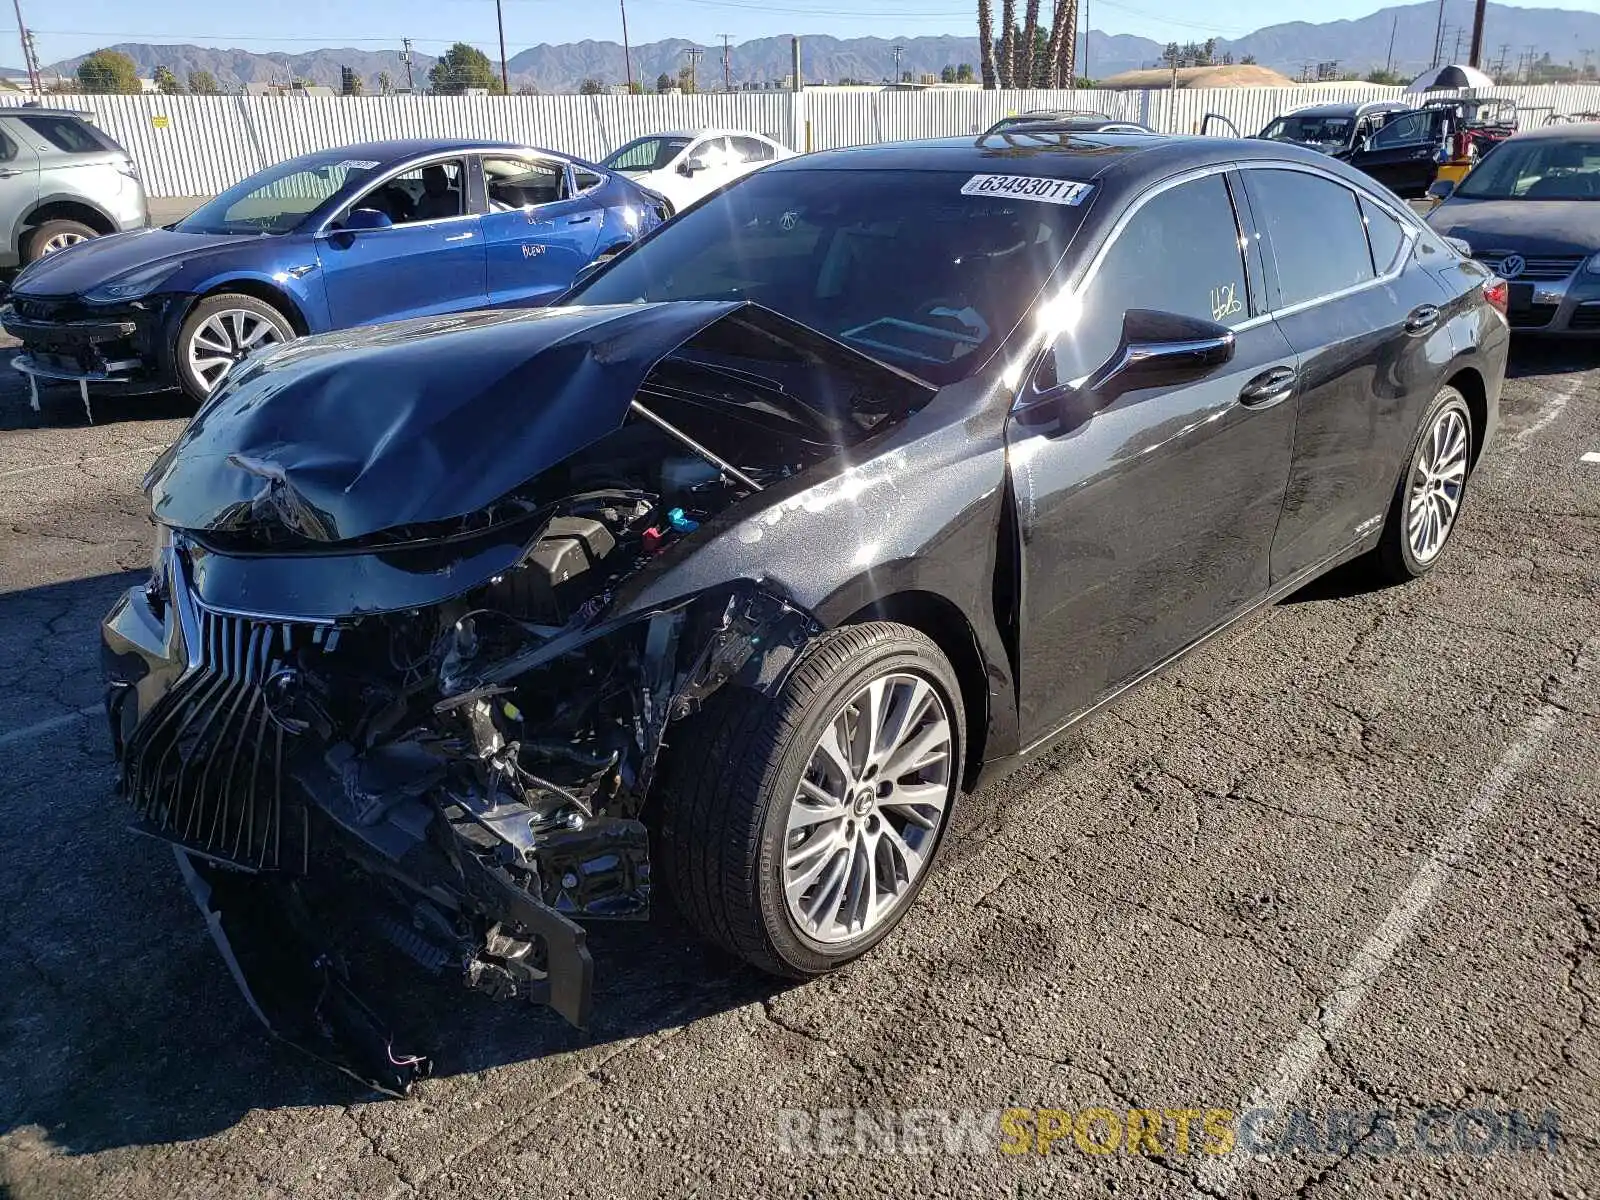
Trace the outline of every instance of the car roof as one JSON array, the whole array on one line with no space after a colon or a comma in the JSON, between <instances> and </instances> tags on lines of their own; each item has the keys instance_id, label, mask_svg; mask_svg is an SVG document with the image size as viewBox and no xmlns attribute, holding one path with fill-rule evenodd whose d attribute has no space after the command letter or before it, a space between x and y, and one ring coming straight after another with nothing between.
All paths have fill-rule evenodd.
<instances>
[{"instance_id":1,"label":"car roof","mask_svg":"<svg viewBox=\"0 0 1600 1200\"><path fill-rule=\"evenodd\" d=\"M455 151L506 150L535 150L539 148L503 140L482 139L409 138L355 143L299 156L304 159L338 161L345 158L371 160L384 166L422 155ZM573 157L552 151L539 150L563 158Z\"/></svg>"},{"instance_id":2,"label":"car roof","mask_svg":"<svg viewBox=\"0 0 1600 1200\"><path fill-rule=\"evenodd\" d=\"M685 129L666 130L641 136L630 141L645 140L649 138L696 138L708 136L742 136L759 137L765 140L772 140L754 131L721 127L705 127L692 130Z\"/></svg>"},{"instance_id":3,"label":"car roof","mask_svg":"<svg viewBox=\"0 0 1600 1200\"><path fill-rule=\"evenodd\" d=\"M1517 132L1508 141L1549 140L1592 140L1600 137L1600 120L1587 122L1565 122Z\"/></svg>"},{"instance_id":4,"label":"car roof","mask_svg":"<svg viewBox=\"0 0 1600 1200\"><path fill-rule=\"evenodd\" d=\"M1358 116L1369 112L1410 110L1413 105L1400 101L1388 100L1384 101L1334 102L1316 104L1294 109L1280 116L1309 116L1318 117L1341 116Z\"/></svg>"},{"instance_id":5,"label":"car roof","mask_svg":"<svg viewBox=\"0 0 1600 1200\"><path fill-rule=\"evenodd\" d=\"M1127 133L1068 134L1058 136L1054 143L1018 146L1003 134L886 143L823 151L778 162L766 167L763 174L793 170L964 171L976 174L1023 174L1090 182L1112 174L1160 178L1193 168L1249 160L1290 160L1313 165L1343 175L1326 155L1289 144L1247 139ZM1048 137L1048 130L1038 130L1034 136Z\"/></svg>"}]
</instances>

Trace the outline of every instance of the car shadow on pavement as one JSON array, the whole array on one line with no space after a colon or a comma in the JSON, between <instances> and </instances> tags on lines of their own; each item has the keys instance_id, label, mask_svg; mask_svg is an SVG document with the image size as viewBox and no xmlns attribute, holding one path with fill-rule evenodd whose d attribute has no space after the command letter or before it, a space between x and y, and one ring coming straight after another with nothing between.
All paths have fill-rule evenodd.
<instances>
[{"instance_id":1,"label":"car shadow on pavement","mask_svg":"<svg viewBox=\"0 0 1600 1200\"><path fill-rule=\"evenodd\" d=\"M1514 337L1507 368L1507 378L1514 378L1579 374L1592 370L1600 363L1600 339L1563 340Z\"/></svg>"},{"instance_id":2,"label":"car shadow on pavement","mask_svg":"<svg viewBox=\"0 0 1600 1200\"><path fill-rule=\"evenodd\" d=\"M0 362L0 431L49 428L54 429L87 427L91 422L76 388L69 385L41 386L39 392L40 408L36 413L31 406L26 380L10 368L8 356ZM152 420L186 419L194 414L196 403L178 389L142 395L120 395L91 391L90 398L93 425L104 426L135 423Z\"/></svg>"},{"instance_id":3,"label":"car shadow on pavement","mask_svg":"<svg viewBox=\"0 0 1600 1200\"><path fill-rule=\"evenodd\" d=\"M0 710L0 846L6 847L0 894L0 1060L0 1137L32 1127L57 1151L72 1154L206 1137L233 1127L254 1110L343 1104L376 1098L365 1086L273 1039L251 1014L210 939L165 843L130 832L131 811L115 793L107 733L98 711L98 619L117 593L139 578L125 572L0 595L0 674L37 689L37 704ZM589 1032L577 1031L547 1009L470 994L452 979L433 979L394 955L356 982L363 996L393 1024L396 1049L432 1055L435 1078L467 1075L643 1036L770 997L787 987L698 942L664 901L648 923L590 923L589 944L595 960L594 1016Z\"/></svg>"}]
</instances>

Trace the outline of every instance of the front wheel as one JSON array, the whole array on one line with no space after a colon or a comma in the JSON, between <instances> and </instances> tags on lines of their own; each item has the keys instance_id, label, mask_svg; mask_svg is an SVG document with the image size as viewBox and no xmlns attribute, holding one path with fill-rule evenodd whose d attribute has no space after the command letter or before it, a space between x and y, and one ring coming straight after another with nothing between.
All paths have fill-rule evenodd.
<instances>
[{"instance_id":1,"label":"front wheel","mask_svg":"<svg viewBox=\"0 0 1600 1200\"><path fill-rule=\"evenodd\" d=\"M1407 461L1408 466L1392 498L1379 544L1373 556L1378 575L1387 582L1403 583L1429 572L1437 563L1455 527L1467 487L1472 439L1472 420L1469 408L1459 390L1448 386L1440 391L1425 415Z\"/></svg>"},{"instance_id":2,"label":"front wheel","mask_svg":"<svg viewBox=\"0 0 1600 1200\"><path fill-rule=\"evenodd\" d=\"M674 740L665 768L660 841L667 882L681 911L703 935L767 972L793 978L816 977L868 952L898 926L926 881L958 791L965 733L958 683L946 658L932 641L914 629L887 621L832 630L812 643L778 695L763 704L724 692Z\"/></svg>"},{"instance_id":3,"label":"front wheel","mask_svg":"<svg viewBox=\"0 0 1600 1200\"><path fill-rule=\"evenodd\" d=\"M28 265L44 256L91 239L98 236L98 231L80 222L63 219L56 219L43 222L27 233L23 240L20 257L23 265Z\"/></svg>"},{"instance_id":4,"label":"front wheel","mask_svg":"<svg viewBox=\"0 0 1600 1200\"><path fill-rule=\"evenodd\" d=\"M206 298L192 308L179 329L174 355L179 384L192 399L202 400L212 392L235 362L266 346L294 339L296 333L285 315L266 302L246 294L227 293Z\"/></svg>"}]
</instances>

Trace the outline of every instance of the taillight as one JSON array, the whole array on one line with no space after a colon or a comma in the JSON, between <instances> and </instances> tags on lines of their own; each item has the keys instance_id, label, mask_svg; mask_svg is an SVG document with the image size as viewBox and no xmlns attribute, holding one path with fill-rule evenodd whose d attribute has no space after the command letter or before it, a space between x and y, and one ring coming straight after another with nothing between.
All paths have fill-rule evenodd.
<instances>
[{"instance_id":1,"label":"taillight","mask_svg":"<svg viewBox=\"0 0 1600 1200\"><path fill-rule=\"evenodd\" d=\"M1486 281L1483 285L1483 292L1486 302L1503 316L1507 315L1509 300L1509 283L1504 279L1496 277Z\"/></svg>"}]
</instances>

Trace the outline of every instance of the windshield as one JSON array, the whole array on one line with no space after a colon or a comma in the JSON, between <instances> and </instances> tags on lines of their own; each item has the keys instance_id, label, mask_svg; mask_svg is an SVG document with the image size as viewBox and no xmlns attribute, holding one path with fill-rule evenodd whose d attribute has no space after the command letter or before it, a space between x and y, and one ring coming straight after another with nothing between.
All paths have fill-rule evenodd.
<instances>
[{"instance_id":1,"label":"windshield","mask_svg":"<svg viewBox=\"0 0 1600 1200\"><path fill-rule=\"evenodd\" d=\"M692 138L680 136L651 136L637 139L624 145L602 161L602 166L626 173L642 173L666 168L678 154L690 144Z\"/></svg>"},{"instance_id":2,"label":"windshield","mask_svg":"<svg viewBox=\"0 0 1600 1200\"><path fill-rule=\"evenodd\" d=\"M1081 207L1001 194L963 195L980 178L971 173L785 170L756 174L664 226L643 245L574 290L567 302L589 304L687 300L747 300L763 305L937 385L950 383L972 374L1021 318L1052 272L1080 221ZM1071 193L1065 181L1028 180L1025 184Z\"/></svg>"},{"instance_id":3,"label":"windshield","mask_svg":"<svg viewBox=\"0 0 1600 1200\"><path fill-rule=\"evenodd\" d=\"M1460 184L1454 195L1476 199L1577 200L1600 200L1600 140L1531 139L1526 141L1508 141L1495 148Z\"/></svg>"},{"instance_id":4,"label":"windshield","mask_svg":"<svg viewBox=\"0 0 1600 1200\"><path fill-rule=\"evenodd\" d=\"M205 204L175 226L180 231L198 233L253 233L282 234L297 228L308 215L352 181L370 174L379 164L374 161L320 155L312 159L294 159L250 176Z\"/></svg>"},{"instance_id":5,"label":"windshield","mask_svg":"<svg viewBox=\"0 0 1600 1200\"><path fill-rule=\"evenodd\" d=\"M1354 125L1354 119L1346 116L1327 116L1299 115L1279 118L1270 124L1261 136L1265 139L1315 145L1345 146L1349 144Z\"/></svg>"}]
</instances>

